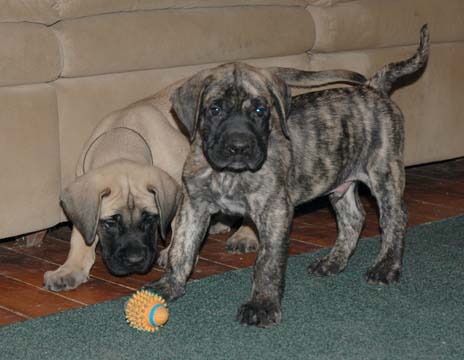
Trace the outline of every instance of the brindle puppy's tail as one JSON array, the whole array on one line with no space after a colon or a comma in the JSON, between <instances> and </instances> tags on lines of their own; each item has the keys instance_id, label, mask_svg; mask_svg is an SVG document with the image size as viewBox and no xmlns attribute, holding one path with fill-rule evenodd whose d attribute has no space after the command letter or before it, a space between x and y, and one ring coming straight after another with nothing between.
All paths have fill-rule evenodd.
<instances>
[{"instance_id":1,"label":"brindle puppy's tail","mask_svg":"<svg viewBox=\"0 0 464 360\"><path fill-rule=\"evenodd\" d=\"M279 67L270 67L265 69L277 77L286 82L288 86L304 88L316 87L326 85L333 83L345 83L357 85L366 84L366 78L362 75L353 71L343 70L308 71L299 70L291 68Z\"/></svg>"},{"instance_id":2,"label":"brindle puppy's tail","mask_svg":"<svg viewBox=\"0 0 464 360\"><path fill-rule=\"evenodd\" d=\"M411 57L405 60L388 64L376 73L372 78L368 80L367 85L387 95L391 92L392 87L397 80L405 76L415 73L423 68L428 60L429 50L429 33L427 24L422 26L420 33L420 44L415 54Z\"/></svg>"}]
</instances>

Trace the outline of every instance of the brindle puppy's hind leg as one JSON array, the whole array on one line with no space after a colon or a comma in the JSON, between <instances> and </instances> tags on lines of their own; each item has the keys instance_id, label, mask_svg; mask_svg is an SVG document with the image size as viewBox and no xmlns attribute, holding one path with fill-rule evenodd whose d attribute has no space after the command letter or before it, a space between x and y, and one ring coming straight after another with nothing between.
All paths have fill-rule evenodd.
<instances>
[{"instance_id":1,"label":"brindle puppy's hind leg","mask_svg":"<svg viewBox=\"0 0 464 360\"><path fill-rule=\"evenodd\" d=\"M380 216L380 225L382 232L381 250L375 262L369 269L366 275L366 279L369 283L378 284L388 284L399 280L402 267L402 261L404 242L404 238L407 222L407 212L405 204L403 200L403 193L405 181L404 168L401 161L393 161L385 168L371 170L369 175L371 192L376 197L379 208Z\"/></svg>"},{"instance_id":2,"label":"brindle puppy's hind leg","mask_svg":"<svg viewBox=\"0 0 464 360\"><path fill-rule=\"evenodd\" d=\"M336 192L332 193L329 198L335 212L337 221L338 233L337 239L335 244L331 251L328 255L317 260L309 266L308 271L313 274L322 276L329 275L334 275L344 270L347 265L349 259L355 248L363 226L365 217L365 213L360 202L357 189L357 185L354 181L349 186L345 193L340 195Z\"/></svg>"}]
</instances>

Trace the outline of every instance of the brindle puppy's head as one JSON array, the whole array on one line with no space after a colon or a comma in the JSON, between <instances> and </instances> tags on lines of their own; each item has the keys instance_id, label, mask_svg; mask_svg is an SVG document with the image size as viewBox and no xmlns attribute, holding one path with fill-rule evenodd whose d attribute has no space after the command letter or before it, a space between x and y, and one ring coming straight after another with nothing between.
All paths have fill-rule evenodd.
<instances>
[{"instance_id":1,"label":"brindle puppy's head","mask_svg":"<svg viewBox=\"0 0 464 360\"><path fill-rule=\"evenodd\" d=\"M82 235L88 246L98 239L100 243L102 257L108 269L113 275L122 276L134 273L146 273L151 269L157 256L157 247L160 236L164 238L171 219L174 215L178 200L179 193L177 184L171 177L164 172L152 166L145 166L127 161L118 161L97 169L92 170L80 177L64 190L61 196L61 204L67 215Z\"/></svg>"},{"instance_id":2,"label":"brindle puppy's head","mask_svg":"<svg viewBox=\"0 0 464 360\"><path fill-rule=\"evenodd\" d=\"M174 92L171 99L174 109L180 120L188 132L192 143L199 136L204 154L211 166L218 171L257 171L262 165L266 159L268 141L271 131L280 131L283 135L288 137L286 122L290 101L290 92L285 82L274 76L270 72L241 63L224 64L211 70L204 70L191 78Z\"/></svg>"}]
</instances>

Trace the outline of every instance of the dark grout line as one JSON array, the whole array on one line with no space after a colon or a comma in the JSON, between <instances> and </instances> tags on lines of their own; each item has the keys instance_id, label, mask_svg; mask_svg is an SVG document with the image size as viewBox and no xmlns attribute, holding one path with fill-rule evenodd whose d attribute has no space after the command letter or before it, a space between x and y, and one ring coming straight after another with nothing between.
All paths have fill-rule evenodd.
<instances>
[{"instance_id":1,"label":"dark grout line","mask_svg":"<svg viewBox=\"0 0 464 360\"><path fill-rule=\"evenodd\" d=\"M327 247L323 246L313 243L310 241L305 241L293 238L291 235L290 237L289 237L291 241L306 245L310 245L316 247L316 248L307 252L307 253L311 253L317 251L321 249L325 248Z\"/></svg>"},{"instance_id":2,"label":"dark grout line","mask_svg":"<svg viewBox=\"0 0 464 360\"><path fill-rule=\"evenodd\" d=\"M19 251L13 248L1 245L0 246L6 250L13 252L17 254L31 258L45 262L51 264L58 266L60 266L61 265L57 263L44 258L29 254Z\"/></svg>"},{"instance_id":3,"label":"dark grout line","mask_svg":"<svg viewBox=\"0 0 464 360\"><path fill-rule=\"evenodd\" d=\"M441 177L440 177L433 175L427 175L415 173L408 173L407 169L406 172L406 183L407 181L408 176L419 177L430 180L441 180L439 181L446 180Z\"/></svg>"},{"instance_id":4,"label":"dark grout line","mask_svg":"<svg viewBox=\"0 0 464 360\"><path fill-rule=\"evenodd\" d=\"M136 288L126 285L120 283L114 282L111 280L106 279L101 277L90 274L90 278L101 281L107 283L111 284L111 285L120 287L133 291L139 290Z\"/></svg>"},{"instance_id":5,"label":"dark grout line","mask_svg":"<svg viewBox=\"0 0 464 360\"><path fill-rule=\"evenodd\" d=\"M20 283L28 286L29 287L42 291L46 293L52 294L59 297L70 301L83 306L90 305L88 304L80 301L63 295L60 293L56 292L46 289L43 287L39 287L35 285L19 279L14 277L2 274L0 276Z\"/></svg>"},{"instance_id":6,"label":"dark grout line","mask_svg":"<svg viewBox=\"0 0 464 360\"><path fill-rule=\"evenodd\" d=\"M1 309L16 315L20 317L24 318L24 320L32 319L33 318L27 315L12 309L6 307L0 304L0 309Z\"/></svg>"},{"instance_id":7,"label":"dark grout line","mask_svg":"<svg viewBox=\"0 0 464 360\"><path fill-rule=\"evenodd\" d=\"M213 260L209 258L201 256L199 256L199 260L200 259L204 261L208 261L208 262L212 263L225 267L229 268L231 270L236 270L241 268L237 267L236 267L222 263L218 261ZM216 239L215 241L217 241Z\"/></svg>"},{"instance_id":8,"label":"dark grout line","mask_svg":"<svg viewBox=\"0 0 464 360\"><path fill-rule=\"evenodd\" d=\"M437 207L445 209L451 209L460 211L464 211L464 207L458 206L449 206L445 204L426 201L418 199L408 199L408 202L413 202L417 204L421 204L423 205Z\"/></svg>"}]
</instances>

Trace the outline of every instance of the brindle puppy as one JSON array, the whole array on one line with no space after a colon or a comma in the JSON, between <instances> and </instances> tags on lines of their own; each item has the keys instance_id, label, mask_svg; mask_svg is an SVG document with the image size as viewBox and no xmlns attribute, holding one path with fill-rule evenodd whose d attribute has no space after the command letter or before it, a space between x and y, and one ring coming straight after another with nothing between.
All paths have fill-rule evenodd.
<instances>
[{"instance_id":1,"label":"brindle puppy","mask_svg":"<svg viewBox=\"0 0 464 360\"><path fill-rule=\"evenodd\" d=\"M229 64L197 74L173 94L172 102L179 117L190 133L192 144L183 172L183 197L173 244L169 253L167 272L161 280L147 285L170 300L182 296L212 214L222 212L250 217L259 232L260 245L254 269L251 299L239 308L237 318L240 323L267 327L281 322L281 302L284 286L284 276L287 260L288 236L295 206L327 194L335 210L339 232L336 243L330 254L310 265L309 272L318 275L336 274L344 270L358 240L364 222L364 213L356 190L358 182L366 183L379 204L382 241L380 253L366 275L368 283L387 284L398 281L402 267L403 244L407 215L403 197L405 179L403 158L404 136L404 120L401 112L388 95L397 79L416 72L425 66L428 56L428 31L425 25L421 31L421 40L417 53L409 59L385 66L362 86L326 90L297 96L292 99L285 83L267 71L239 63Z\"/></svg>"}]
</instances>

